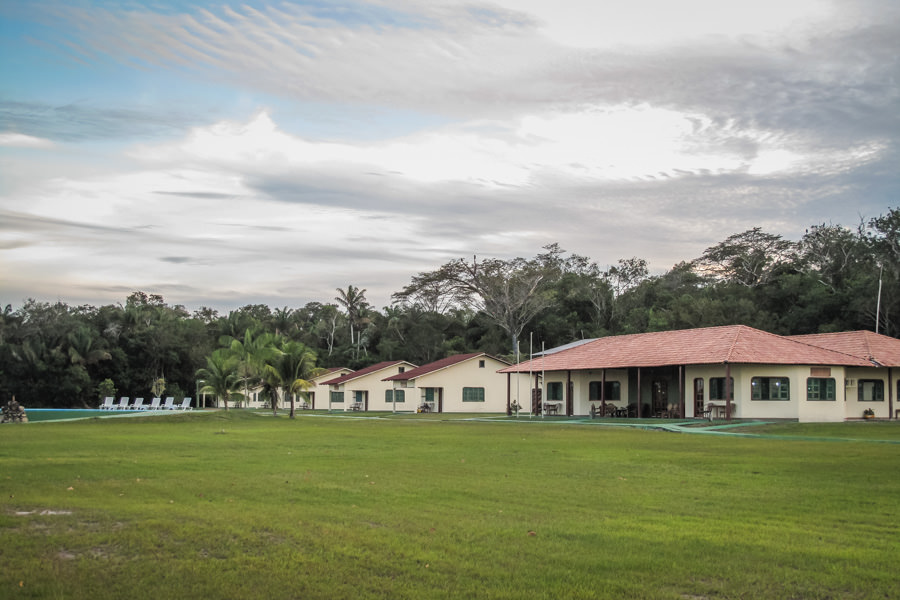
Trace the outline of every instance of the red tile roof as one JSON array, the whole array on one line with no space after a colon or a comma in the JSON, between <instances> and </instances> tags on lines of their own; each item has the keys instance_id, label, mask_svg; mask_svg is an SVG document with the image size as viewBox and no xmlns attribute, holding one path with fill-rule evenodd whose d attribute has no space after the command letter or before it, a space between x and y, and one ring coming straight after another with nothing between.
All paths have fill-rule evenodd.
<instances>
[{"instance_id":1,"label":"red tile roof","mask_svg":"<svg viewBox=\"0 0 900 600\"><path fill-rule=\"evenodd\" d=\"M725 326L606 337L572 348L505 368L499 372L579 370L592 369L735 363L753 364L873 366L871 362L853 355L823 348L741 325Z\"/></svg>"},{"instance_id":2,"label":"red tile roof","mask_svg":"<svg viewBox=\"0 0 900 600\"><path fill-rule=\"evenodd\" d=\"M788 338L824 348L848 354L864 359L874 361L882 366L891 367L900 367L900 340L887 336L864 330L856 331L790 336Z\"/></svg>"},{"instance_id":3,"label":"red tile roof","mask_svg":"<svg viewBox=\"0 0 900 600\"><path fill-rule=\"evenodd\" d=\"M323 382L324 385L334 385L341 384L354 379L397 365L412 365L406 361L383 361L370 366L341 376L335 379Z\"/></svg>"},{"instance_id":4,"label":"red tile roof","mask_svg":"<svg viewBox=\"0 0 900 600\"><path fill-rule=\"evenodd\" d=\"M385 378L383 381L406 380L414 379L422 376L480 356L487 356L482 352L477 353L459 354L435 361L408 371Z\"/></svg>"}]
</instances>

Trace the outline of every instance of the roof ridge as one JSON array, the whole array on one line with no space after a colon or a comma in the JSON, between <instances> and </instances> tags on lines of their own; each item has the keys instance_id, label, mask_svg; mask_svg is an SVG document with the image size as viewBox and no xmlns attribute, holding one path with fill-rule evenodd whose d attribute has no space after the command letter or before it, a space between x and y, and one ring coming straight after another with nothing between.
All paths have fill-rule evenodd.
<instances>
[{"instance_id":1,"label":"roof ridge","mask_svg":"<svg viewBox=\"0 0 900 600\"><path fill-rule=\"evenodd\" d=\"M871 339L869 334L878 335L863 329L863 338L867 355L867 359L877 364L879 364L874 355L871 343L870 342Z\"/></svg>"},{"instance_id":2,"label":"roof ridge","mask_svg":"<svg viewBox=\"0 0 900 600\"><path fill-rule=\"evenodd\" d=\"M401 374L392 375L384 380L400 380L404 379L400 375L408 376L411 374L415 377L419 377L440 371L475 358L481 356L489 356L484 351L468 353L461 353L442 358L423 365L418 366Z\"/></svg>"},{"instance_id":3,"label":"roof ridge","mask_svg":"<svg viewBox=\"0 0 900 600\"><path fill-rule=\"evenodd\" d=\"M746 326L738 325L734 336L731 344L726 354L726 363L730 363L741 334Z\"/></svg>"}]
</instances>

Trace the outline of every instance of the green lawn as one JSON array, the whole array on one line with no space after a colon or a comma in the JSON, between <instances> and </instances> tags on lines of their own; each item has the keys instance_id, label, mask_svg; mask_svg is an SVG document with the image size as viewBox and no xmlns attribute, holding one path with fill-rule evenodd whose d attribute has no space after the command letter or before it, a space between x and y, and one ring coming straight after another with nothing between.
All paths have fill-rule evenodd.
<instances>
[{"instance_id":1,"label":"green lawn","mask_svg":"<svg viewBox=\"0 0 900 600\"><path fill-rule=\"evenodd\" d=\"M471 422L424 414L378 419L303 413L294 421L246 410L0 426L0 562L0 597L5 598L591 598L895 598L900 556L900 443L900 427L898 423L787 424L741 428L782 437L732 437L532 421Z\"/></svg>"}]
</instances>

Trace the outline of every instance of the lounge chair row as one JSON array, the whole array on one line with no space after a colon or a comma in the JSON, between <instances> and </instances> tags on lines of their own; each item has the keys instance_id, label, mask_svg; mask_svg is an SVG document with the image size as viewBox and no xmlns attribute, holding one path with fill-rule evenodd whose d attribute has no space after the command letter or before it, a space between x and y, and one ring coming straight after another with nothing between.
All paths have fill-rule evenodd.
<instances>
[{"instance_id":1,"label":"lounge chair row","mask_svg":"<svg viewBox=\"0 0 900 600\"><path fill-rule=\"evenodd\" d=\"M117 404L114 397L106 397L103 402L99 407L100 410L121 410L144 411L149 410L153 411L158 410L192 410L190 397L185 397L180 404L176 404L173 397L167 397L161 405L162 400L158 397L153 399L149 405L144 405L144 398L136 398L133 404L129 404L130 397L122 397Z\"/></svg>"}]
</instances>

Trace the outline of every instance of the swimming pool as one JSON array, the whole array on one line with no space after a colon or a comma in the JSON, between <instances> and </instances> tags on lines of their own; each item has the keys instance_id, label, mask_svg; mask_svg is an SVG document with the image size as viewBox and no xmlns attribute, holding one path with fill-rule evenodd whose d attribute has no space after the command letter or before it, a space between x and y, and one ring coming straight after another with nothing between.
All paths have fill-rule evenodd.
<instances>
[{"instance_id":1,"label":"swimming pool","mask_svg":"<svg viewBox=\"0 0 900 600\"><path fill-rule=\"evenodd\" d=\"M57 409L27 408L25 409L29 422L36 422L81 419L99 417L123 416L140 414L140 411L115 411L92 409Z\"/></svg>"}]
</instances>

